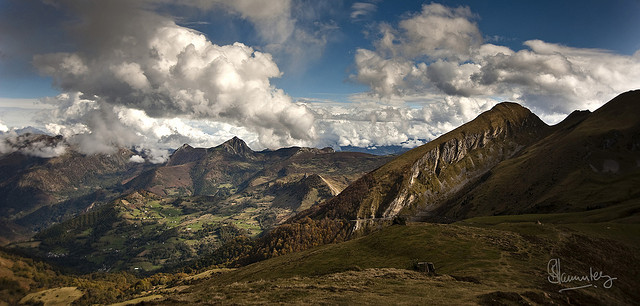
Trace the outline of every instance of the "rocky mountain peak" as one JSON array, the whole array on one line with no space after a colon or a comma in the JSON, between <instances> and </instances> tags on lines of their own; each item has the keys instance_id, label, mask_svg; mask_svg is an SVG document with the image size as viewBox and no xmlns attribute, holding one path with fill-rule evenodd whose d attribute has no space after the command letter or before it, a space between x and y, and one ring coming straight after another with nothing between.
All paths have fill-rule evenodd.
<instances>
[{"instance_id":1,"label":"rocky mountain peak","mask_svg":"<svg viewBox=\"0 0 640 306\"><path fill-rule=\"evenodd\" d=\"M228 153L235 155L244 156L246 157L255 153L247 145L244 141L236 136L233 137L233 138L225 142L217 147L221 148Z\"/></svg>"},{"instance_id":2,"label":"rocky mountain peak","mask_svg":"<svg viewBox=\"0 0 640 306\"><path fill-rule=\"evenodd\" d=\"M505 101L497 104L491 109L495 110L499 110L515 112L521 112L526 113L530 112L527 108L522 106L518 103Z\"/></svg>"},{"instance_id":3,"label":"rocky mountain peak","mask_svg":"<svg viewBox=\"0 0 640 306\"><path fill-rule=\"evenodd\" d=\"M492 126L509 126L520 127L529 126L536 128L546 127L546 124L528 109L516 103L510 102L503 102L496 105L489 110L481 114L475 119L471 123L478 121L485 122L490 122Z\"/></svg>"}]
</instances>

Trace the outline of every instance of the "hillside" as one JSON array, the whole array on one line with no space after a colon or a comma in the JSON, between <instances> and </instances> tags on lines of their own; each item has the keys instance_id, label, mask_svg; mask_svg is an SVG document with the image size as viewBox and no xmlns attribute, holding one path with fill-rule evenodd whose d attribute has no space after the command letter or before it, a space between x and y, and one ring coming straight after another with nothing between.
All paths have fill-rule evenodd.
<instances>
[{"instance_id":1,"label":"hillside","mask_svg":"<svg viewBox=\"0 0 640 306\"><path fill-rule=\"evenodd\" d=\"M61 299L69 286L75 286L83 294L81 303L108 303L126 300L164 305L225 303L234 304L257 303L333 303L337 301L358 304L385 303L430 304L449 304L453 300L463 305L528 304L603 304L632 305L639 297L636 289L640 267L638 263L640 228L639 201L630 201L610 207L575 213L479 217L452 224L412 223L387 227L369 235L342 243L319 246L309 250L276 257L237 269L215 269L189 276L181 273L159 274L141 280L126 274L108 274L88 276L55 276L46 265L28 260L27 266L40 267L24 274L26 265L10 263L26 259L0 254L0 272L5 267L14 272L7 279L33 283L32 273L49 273L50 283L23 291L3 291L2 301L18 301L26 292L39 292L28 296L53 299L58 298L43 289L52 288ZM576 281L560 285L549 282L548 262L557 258L563 262L562 271L571 275L584 275L591 268L602 272L603 278L590 282ZM418 261L432 262L436 269L436 275L415 271ZM597 286L562 292L558 290L590 284ZM607 289L603 286L609 277L614 278Z\"/></svg>"},{"instance_id":2,"label":"hillside","mask_svg":"<svg viewBox=\"0 0 640 306\"><path fill-rule=\"evenodd\" d=\"M593 113L576 111L564 121L552 127L548 127L529 111L514 103L502 103L468 123L424 145L399 156L384 166L358 180L339 195L323 204L299 214L298 218L306 217L354 220L356 230L375 223L391 221L395 216L439 222L450 222L470 217L487 215L577 211L604 207L640 196L635 187L640 184L639 148L640 130L640 91L622 94Z\"/></svg>"},{"instance_id":3,"label":"hillside","mask_svg":"<svg viewBox=\"0 0 640 306\"><path fill-rule=\"evenodd\" d=\"M454 220L475 216L532 213L541 213L581 211L605 207L640 197L640 151L640 90L622 94L592 113L584 112L576 112L553 128L553 133L541 140L529 146L516 156L499 164L486 175L483 182L468 189L456 199L438 209L434 214L440 217L445 216Z\"/></svg>"},{"instance_id":4,"label":"hillside","mask_svg":"<svg viewBox=\"0 0 640 306\"><path fill-rule=\"evenodd\" d=\"M166 199L150 193L142 191L127 195L101 207L44 230L37 234L32 241L12 244L11 247L48 260L59 265L73 268L76 272L113 271L127 270L131 272L152 272L190 260L201 254L208 252L222 242L242 233L249 235L250 230L241 230L232 223L225 224L221 222L224 217L210 214L215 206L205 198L184 200ZM256 223L254 227L259 228Z\"/></svg>"},{"instance_id":5,"label":"hillside","mask_svg":"<svg viewBox=\"0 0 640 306\"><path fill-rule=\"evenodd\" d=\"M69 218L83 211L96 202L104 202L119 196L121 181L138 173L144 169L144 165L129 162L129 158L136 153L126 149L121 149L113 154L82 155L71 147L63 155L49 158L29 156L17 151L0 157L0 225L0 235L9 241L28 236L53 224ZM19 140L22 145L29 145L37 147L43 143L59 143L65 141L60 137L25 134Z\"/></svg>"},{"instance_id":6,"label":"hillside","mask_svg":"<svg viewBox=\"0 0 640 306\"><path fill-rule=\"evenodd\" d=\"M109 304L119 300L127 300L135 297L155 286L173 284L187 275L181 273L169 274L157 274L148 278L138 278L131 274L123 272L115 273L106 273L102 272L82 275L67 273L53 266L41 261L0 250L0 305L16 305L21 304L34 305L84 305Z\"/></svg>"},{"instance_id":7,"label":"hillside","mask_svg":"<svg viewBox=\"0 0 640 306\"><path fill-rule=\"evenodd\" d=\"M72 278L67 276L62 276L50 266L47 264L18 256L14 254L10 254L0 250L0 305L15 305L28 293L43 289L55 287L69 286L72 282Z\"/></svg>"}]
</instances>

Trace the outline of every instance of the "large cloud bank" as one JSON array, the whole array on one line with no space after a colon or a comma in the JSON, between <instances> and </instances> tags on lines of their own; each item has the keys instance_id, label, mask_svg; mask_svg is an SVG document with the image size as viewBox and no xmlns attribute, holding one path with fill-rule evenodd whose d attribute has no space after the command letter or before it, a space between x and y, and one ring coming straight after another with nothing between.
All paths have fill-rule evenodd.
<instances>
[{"instance_id":1,"label":"large cloud bank","mask_svg":"<svg viewBox=\"0 0 640 306\"><path fill-rule=\"evenodd\" d=\"M421 12L407 16L395 26L384 23L379 26L379 37L374 43L376 49L358 49L355 56L356 71L352 78L370 87L372 95L384 99L414 99L434 95L447 96L462 103L466 103L464 98L510 100L523 103L549 122L554 122L576 109L594 109L621 92L640 87L640 51L632 56L614 54L606 50L573 48L536 40L529 40L524 43L526 49L515 51L506 47L484 42L482 34L474 21L477 17L466 7L451 8L438 4L423 5Z\"/></svg>"}]
</instances>

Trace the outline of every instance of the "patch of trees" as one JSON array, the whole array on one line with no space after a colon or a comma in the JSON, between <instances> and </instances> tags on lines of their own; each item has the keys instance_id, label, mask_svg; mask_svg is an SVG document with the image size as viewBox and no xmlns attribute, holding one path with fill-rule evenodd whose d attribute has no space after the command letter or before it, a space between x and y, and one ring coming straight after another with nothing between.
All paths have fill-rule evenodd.
<instances>
[{"instance_id":1,"label":"patch of trees","mask_svg":"<svg viewBox=\"0 0 640 306\"><path fill-rule=\"evenodd\" d=\"M0 260L10 265L5 265L6 270L0 278L0 302L4 302L13 305L17 305L19 300L27 294L33 292L54 287L70 286L74 284L72 277L62 275L48 264L41 261L23 257L6 252L0 250Z\"/></svg>"},{"instance_id":2,"label":"patch of trees","mask_svg":"<svg viewBox=\"0 0 640 306\"><path fill-rule=\"evenodd\" d=\"M325 218L317 220L306 217L291 223L284 224L276 228L263 237L257 240L254 252L244 260L251 262L277 256L309 249L316 246L345 241L349 238L351 224L346 220Z\"/></svg>"}]
</instances>

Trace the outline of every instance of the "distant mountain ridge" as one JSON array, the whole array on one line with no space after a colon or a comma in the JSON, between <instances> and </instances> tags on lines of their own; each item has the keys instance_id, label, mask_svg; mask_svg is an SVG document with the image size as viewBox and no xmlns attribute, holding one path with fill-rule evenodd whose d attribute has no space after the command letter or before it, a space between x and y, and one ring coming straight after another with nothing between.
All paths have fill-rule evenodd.
<instances>
[{"instance_id":1,"label":"distant mountain ridge","mask_svg":"<svg viewBox=\"0 0 640 306\"><path fill-rule=\"evenodd\" d=\"M362 158L358 163L363 163L364 167L353 165L357 168L370 169L367 165L371 162L377 160L389 160L389 157L380 157L362 153L348 152L336 152L330 148L319 149L315 148L293 147L272 150L254 151L249 148L243 140L235 137L217 146L210 148L194 148L186 144L177 149L170 157L166 164L155 167L126 183L126 187L130 190L145 189L161 196L174 195L190 196L195 195L214 195L218 193L226 194L265 183L264 179L271 180L281 179L290 174L297 174L296 181L304 174L314 174L317 169L309 168L308 173L299 170L289 171L291 164L304 164L311 160L328 165L344 159ZM336 180L342 181L338 185L344 188L346 182L355 179L350 173L343 173L336 167ZM341 178L347 174L350 178L346 181ZM333 174L324 173L330 179ZM365 172L358 172L359 176ZM258 180L255 176L263 178Z\"/></svg>"},{"instance_id":2,"label":"distant mountain ridge","mask_svg":"<svg viewBox=\"0 0 640 306\"><path fill-rule=\"evenodd\" d=\"M97 263L105 269L145 271L150 272L184 263L210 252L223 243L241 237L255 237L288 219L298 212L318 204L334 196L355 179L389 161L392 157L349 152L334 152L331 148L320 149L295 147L254 152L241 139L234 138L218 146L205 149L183 145L162 165L151 166L120 186L122 193L116 198L90 207L84 213L41 231L35 237L37 244L14 244L25 252L43 257L62 265L88 272L95 271Z\"/></svg>"},{"instance_id":3,"label":"distant mountain ridge","mask_svg":"<svg viewBox=\"0 0 640 306\"><path fill-rule=\"evenodd\" d=\"M49 158L28 155L19 150L0 157L0 215L3 222L11 222L24 228L26 233L42 229L53 223L73 216L81 212L96 201L107 200L120 194L120 182L129 177L134 176L145 168L144 164L130 163L130 157L137 153L127 149L121 149L111 154L82 155L70 147L61 155ZM25 134L18 145L32 150L41 149L47 144L56 146L64 142L64 138L44 135Z\"/></svg>"}]
</instances>

